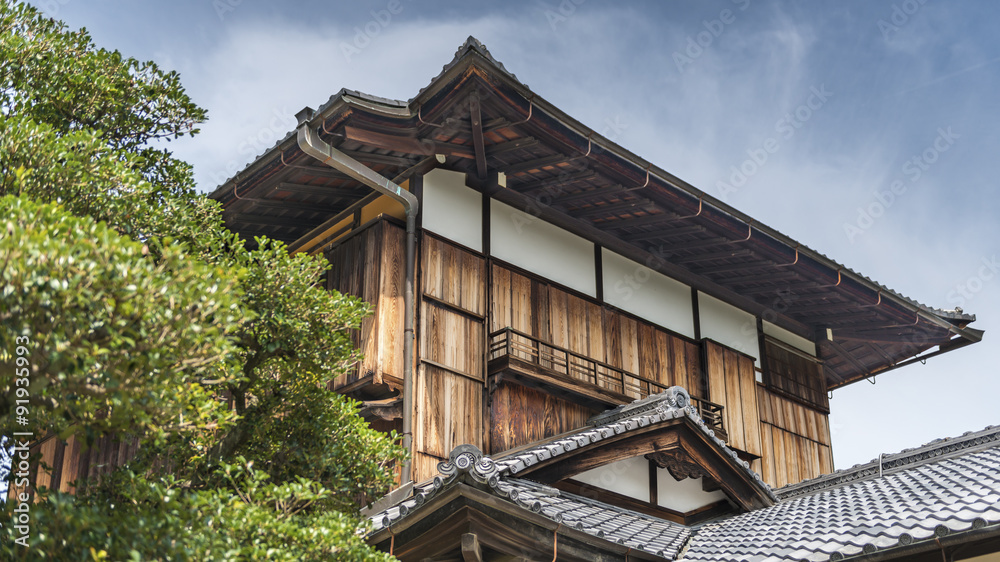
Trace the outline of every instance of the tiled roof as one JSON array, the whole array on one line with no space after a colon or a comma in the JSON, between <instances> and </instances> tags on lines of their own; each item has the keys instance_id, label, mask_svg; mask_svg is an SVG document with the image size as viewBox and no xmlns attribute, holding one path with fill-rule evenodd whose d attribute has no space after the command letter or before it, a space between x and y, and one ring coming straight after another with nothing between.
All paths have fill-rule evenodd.
<instances>
[{"instance_id":1,"label":"tiled roof","mask_svg":"<svg viewBox=\"0 0 1000 562\"><path fill-rule=\"evenodd\" d=\"M978 450L991 445L1000 445L1000 426L991 426L979 431L966 433L958 437L938 439L918 447L903 450L897 453L883 455L867 463L856 465L848 469L841 470L780 488L776 493L782 500L808 495L856 481L879 477L911 468L916 465L961 455L971 450Z\"/></svg>"},{"instance_id":2,"label":"tiled roof","mask_svg":"<svg viewBox=\"0 0 1000 562\"><path fill-rule=\"evenodd\" d=\"M777 490L778 504L693 528L622 508L512 476L515 472L578 447L663 420L690 415L682 388L638 401L595 416L587 428L494 461L472 446L456 447L449 462L439 463L440 476L416 487L408 498L370 518L376 532L398 522L458 479L473 484L530 511L587 534L671 560L761 562L794 560L823 561L856 557L893 555L959 538L966 532L1000 532L1000 426L936 441L845 470Z\"/></svg>"},{"instance_id":3,"label":"tiled roof","mask_svg":"<svg viewBox=\"0 0 1000 562\"><path fill-rule=\"evenodd\" d=\"M882 476L866 465L779 490L779 496L786 498L779 504L704 526L692 539L683 559L692 561L727 560L752 562L794 560L827 561L874 554L886 554L885 550L919 546L954 534L994 527L1000 530L1000 428L989 429L954 439L940 440L910 451L883 458Z\"/></svg>"},{"instance_id":4,"label":"tiled roof","mask_svg":"<svg viewBox=\"0 0 1000 562\"><path fill-rule=\"evenodd\" d=\"M652 516L632 511L521 479L505 477L501 481L503 486L516 493L518 501L528 502L532 510L565 525L609 541L654 554L671 560L675 559L680 549L692 532L689 527Z\"/></svg>"},{"instance_id":5,"label":"tiled roof","mask_svg":"<svg viewBox=\"0 0 1000 562\"><path fill-rule=\"evenodd\" d=\"M523 508L542 515L556 522L605 540L673 560L691 533L688 527L652 516L624 509L529 481L503 475L495 462L470 445L463 445L453 451L448 462L438 464L441 475L415 489L411 497L386 510L371 517L373 532L377 532L399 521L428 501L447 486L464 478Z\"/></svg>"},{"instance_id":6,"label":"tiled roof","mask_svg":"<svg viewBox=\"0 0 1000 562\"><path fill-rule=\"evenodd\" d=\"M708 428L691 403L690 397L684 388L675 385L662 393L652 394L646 398L622 405L591 418L587 423L592 427L572 432L568 435L549 439L527 449L515 451L498 458L496 463L501 470L513 475L531 466L576 449L635 429L676 418L687 417L708 437L723 454L730 457L751 479L764 494L777 502L777 498L759 474L751 470L749 463L739 458L736 452L730 448Z\"/></svg>"}]
</instances>

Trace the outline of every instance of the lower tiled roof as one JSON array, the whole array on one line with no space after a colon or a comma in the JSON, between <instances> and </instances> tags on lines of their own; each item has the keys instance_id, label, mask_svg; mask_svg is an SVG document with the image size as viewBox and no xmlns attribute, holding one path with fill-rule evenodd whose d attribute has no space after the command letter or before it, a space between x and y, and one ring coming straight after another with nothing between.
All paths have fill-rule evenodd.
<instances>
[{"instance_id":1,"label":"lower tiled roof","mask_svg":"<svg viewBox=\"0 0 1000 562\"><path fill-rule=\"evenodd\" d=\"M450 461L438 464L442 475L414 489L410 497L370 518L374 533L392 525L417 509L450 484L467 477L467 483L479 485L523 508L542 515L556 522L598 538L639 550L673 561L692 531L688 527L652 516L621 508L529 481L501 474L497 465L473 446L463 445L452 451Z\"/></svg>"},{"instance_id":2,"label":"lower tiled roof","mask_svg":"<svg viewBox=\"0 0 1000 562\"><path fill-rule=\"evenodd\" d=\"M1000 427L993 427L881 457L877 461L776 490L780 503L694 528L586 498L514 476L520 470L580 446L659 421L690 415L682 390L638 401L597 416L588 427L494 461L472 446L464 445L453 450L450 461L438 464L441 475L414 488L410 496L371 518L375 533L393 525L459 479L489 491L521 507L587 534L670 560L695 561L823 561L868 556L889 558L913 549L963 538L963 534L978 531L1000 535Z\"/></svg>"},{"instance_id":3,"label":"lower tiled roof","mask_svg":"<svg viewBox=\"0 0 1000 562\"><path fill-rule=\"evenodd\" d=\"M705 526L693 537L682 560L699 561L731 561L837 560L860 555L888 554L885 550L896 549L961 533L1000 525L1000 428L992 428L978 434L959 455L948 457L956 440L943 440L923 447L909 466L847 483L837 482L838 474L828 476L826 489L784 500L775 506L751 512Z\"/></svg>"},{"instance_id":4,"label":"lower tiled roof","mask_svg":"<svg viewBox=\"0 0 1000 562\"><path fill-rule=\"evenodd\" d=\"M690 527L648 515L621 508L522 479L506 477L501 480L502 485L517 493L518 501L528 501L534 510L555 521L597 537L673 560L691 533Z\"/></svg>"}]
</instances>

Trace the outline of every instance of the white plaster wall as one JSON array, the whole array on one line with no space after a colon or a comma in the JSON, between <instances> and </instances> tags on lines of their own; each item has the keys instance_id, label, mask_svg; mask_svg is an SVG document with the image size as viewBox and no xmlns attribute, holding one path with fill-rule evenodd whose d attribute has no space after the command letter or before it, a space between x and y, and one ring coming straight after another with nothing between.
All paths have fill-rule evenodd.
<instances>
[{"instance_id":1,"label":"white plaster wall","mask_svg":"<svg viewBox=\"0 0 1000 562\"><path fill-rule=\"evenodd\" d=\"M706 492L702 490L702 479L687 478L677 482L667 470L658 468L656 473L657 479L657 487L658 505L683 513L711 504L726 498L725 494L720 490Z\"/></svg>"},{"instance_id":2,"label":"white plaster wall","mask_svg":"<svg viewBox=\"0 0 1000 562\"><path fill-rule=\"evenodd\" d=\"M757 332L755 316L703 293L699 292L699 311L701 334L702 338L708 338L755 358L758 368L760 364L759 336Z\"/></svg>"},{"instance_id":3,"label":"white plaster wall","mask_svg":"<svg viewBox=\"0 0 1000 562\"><path fill-rule=\"evenodd\" d=\"M690 287L616 253L603 248L602 253L603 287L604 300L609 304L689 337L694 337L693 313Z\"/></svg>"},{"instance_id":4,"label":"white plaster wall","mask_svg":"<svg viewBox=\"0 0 1000 562\"><path fill-rule=\"evenodd\" d=\"M769 322L765 320L763 323L763 330L765 334L804 352L812 356L816 357L816 347L815 343L807 339Z\"/></svg>"},{"instance_id":5,"label":"white plaster wall","mask_svg":"<svg viewBox=\"0 0 1000 562\"><path fill-rule=\"evenodd\" d=\"M576 475L573 479L592 486L617 493L646 502L650 500L649 479L649 461L640 456L611 463Z\"/></svg>"},{"instance_id":6,"label":"white plaster wall","mask_svg":"<svg viewBox=\"0 0 1000 562\"><path fill-rule=\"evenodd\" d=\"M491 205L490 232L490 250L492 255L541 276L591 296L596 296L596 281L594 245L583 238L505 204L492 200Z\"/></svg>"},{"instance_id":7,"label":"white plaster wall","mask_svg":"<svg viewBox=\"0 0 1000 562\"><path fill-rule=\"evenodd\" d=\"M478 251L483 251L482 230L482 194L465 185L465 175L458 172L441 169L434 169L423 176L423 203L420 211L423 228Z\"/></svg>"}]
</instances>

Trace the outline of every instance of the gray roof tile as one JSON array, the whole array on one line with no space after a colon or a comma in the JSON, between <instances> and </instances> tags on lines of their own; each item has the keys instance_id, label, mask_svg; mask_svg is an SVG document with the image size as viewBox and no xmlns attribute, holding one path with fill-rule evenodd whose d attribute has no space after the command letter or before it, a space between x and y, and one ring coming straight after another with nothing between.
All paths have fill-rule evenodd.
<instances>
[{"instance_id":1,"label":"gray roof tile","mask_svg":"<svg viewBox=\"0 0 1000 562\"><path fill-rule=\"evenodd\" d=\"M950 440L940 440L926 446L883 458L883 476L866 465L776 491L784 499L777 505L706 525L692 539L683 560L827 560L872 553L1000 523L1000 428L988 428L983 431ZM812 493L802 495L804 488Z\"/></svg>"},{"instance_id":2,"label":"gray roof tile","mask_svg":"<svg viewBox=\"0 0 1000 562\"><path fill-rule=\"evenodd\" d=\"M862 465L777 490L778 504L692 528L576 495L514 476L524 468L565 452L650 423L694 414L686 405L686 393L671 388L672 394L646 398L601 414L591 420L592 427L567 436L562 436L494 461L472 446L462 446L453 451L449 462L439 463L440 476L414 487L411 496L370 518L376 532L402 519L460 478L485 488L519 506L596 537L673 560L698 561L721 560L767 562L789 560L826 561L876 553L989 526L1000 528L1000 426L950 439L943 439ZM729 451L722 442L715 444Z\"/></svg>"}]
</instances>

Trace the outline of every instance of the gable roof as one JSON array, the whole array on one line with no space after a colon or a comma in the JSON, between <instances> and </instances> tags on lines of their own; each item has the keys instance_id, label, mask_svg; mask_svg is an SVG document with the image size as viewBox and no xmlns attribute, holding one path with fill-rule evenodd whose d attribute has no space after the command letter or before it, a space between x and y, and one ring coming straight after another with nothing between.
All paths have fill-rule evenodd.
<instances>
[{"instance_id":1,"label":"gable roof","mask_svg":"<svg viewBox=\"0 0 1000 562\"><path fill-rule=\"evenodd\" d=\"M639 263L652 264L655 270L816 342L829 389L981 340L983 332L967 327L976 317L958 310L935 309L909 299L778 232L603 137L535 94L497 61L479 41L470 37L438 75L409 101L391 100L344 89L324 103L310 124L318 128L320 138L384 176L399 180L437 165L434 155L448 155L445 167L466 173L481 191L502 202L518 207ZM297 244L368 194L370 190L315 163L303 154L290 134L210 195L223 204L226 224L248 238L262 234ZM793 295L782 299L779 313L774 296Z\"/></svg>"},{"instance_id":2,"label":"gable roof","mask_svg":"<svg viewBox=\"0 0 1000 562\"><path fill-rule=\"evenodd\" d=\"M665 391L617 407L597 415L588 420L588 426L561 436L556 436L530 446L501 454L496 462L501 471L511 475L531 472L540 465L557 463L563 457L576 453L585 455L604 441L625 436L667 421L685 419L702 434L735 473L740 474L751 486L762 504L769 505L777 501L777 497L761 476L752 470L748 462L739 458L737 452L726 445L705 423L691 404L690 396L683 387L675 386ZM728 477L719 482L736 504L745 504L745 500L734 498L730 487L733 483Z\"/></svg>"},{"instance_id":3,"label":"gable roof","mask_svg":"<svg viewBox=\"0 0 1000 562\"><path fill-rule=\"evenodd\" d=\"M539 514L557 523L585 533L595 538L622 545L667 559L674 559L689 536L691 530L683 525L611 505L522 479L507 476L495 462L473 446L463 445L451 452L449 461L438 464L440 475L432 480L414 488L412 496L392 507L370 517L374 536L400 521L449 488L462 483L475 485L528 511Z\"/></svg>"}]
</instances>

